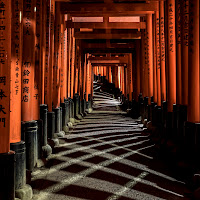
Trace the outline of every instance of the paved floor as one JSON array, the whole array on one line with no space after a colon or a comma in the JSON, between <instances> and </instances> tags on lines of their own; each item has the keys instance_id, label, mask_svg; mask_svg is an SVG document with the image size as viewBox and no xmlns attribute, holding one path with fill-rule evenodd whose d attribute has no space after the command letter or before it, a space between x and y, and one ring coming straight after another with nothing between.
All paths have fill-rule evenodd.
<instances>
[{"instance_id":1,"label":"paved floor","mask_svg":"<svg viewBox=\"0 0 200 200\"><path fill-rule=\"evenodd\" d=\"M133 199L138 200L159 200L163 199L172 200L188 200L185 196L188 192L184 183L174 178L174 175L163 162L156 158L156 151L155 146L151 141L148 132L144 130L143 125L138 121L126 116L124 112L120 111L119 106L120 102L114 99L112 95L101 91L99 87L95 87L94 112L88 115L75 126L71 133L63 138L61 146L56 148L54 153L50 158L46 167L36 170L32 179L31 185L34 192L34 200L119 200L129 200Z\"/></svg>"}]
</instances>

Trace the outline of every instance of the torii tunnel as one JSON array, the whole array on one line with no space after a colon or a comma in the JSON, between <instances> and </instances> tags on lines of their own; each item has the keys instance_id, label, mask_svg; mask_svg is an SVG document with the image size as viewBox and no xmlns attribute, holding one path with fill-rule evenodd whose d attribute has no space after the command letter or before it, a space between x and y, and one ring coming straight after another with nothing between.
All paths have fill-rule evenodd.
<instances>
[{"instance_id":1,"label":"torii tunnel","mask_svg":"<svg viewBox=\"0 0 200 200\"><path fill-rule=\"evenodd\" d=\"M63 199L72 200L93 200L168 199L172 200L185 199L200 199L200 96L199 43L199 0L0 0L0 200L12 200L16 199L27 200Z\"/></svg>"}]
</instances>

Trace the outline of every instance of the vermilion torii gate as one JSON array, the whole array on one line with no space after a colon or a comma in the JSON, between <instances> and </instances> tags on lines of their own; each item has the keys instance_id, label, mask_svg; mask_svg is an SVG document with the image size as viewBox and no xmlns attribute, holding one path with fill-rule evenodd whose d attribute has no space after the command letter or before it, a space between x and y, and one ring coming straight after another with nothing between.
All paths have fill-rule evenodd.
<instances>
[{"instance_id":1,"label":"vermilion torii gate","mask_svg":"<svg viewBox=\"0 0 200 200\"><path fill-rule=\"evenodd\" d=\"M5 186L0 188L0 200L13 200L15 196L23 199L27 196L32 199L32 188L26 184L26 170L31 173L35 167L40 167L45 159L52 153L52 149L59 144L59 138L67 134L74 124L79 122L84 116L92 111L93 79L100 75L104 83L114 88L116 97L120 96L125 107L132 112L133 117L142 116L142 121L150 121L154 125L162 129L164 139L177 141L189 149L189 154L198 153L200 148L199 139L200 106L199 96L200 92L199 49L199 0L162 0L134 2L127 3L110 0L101 1L57 0L0 0L0 122L0 183Z\"/></svg>"}]
</instances>

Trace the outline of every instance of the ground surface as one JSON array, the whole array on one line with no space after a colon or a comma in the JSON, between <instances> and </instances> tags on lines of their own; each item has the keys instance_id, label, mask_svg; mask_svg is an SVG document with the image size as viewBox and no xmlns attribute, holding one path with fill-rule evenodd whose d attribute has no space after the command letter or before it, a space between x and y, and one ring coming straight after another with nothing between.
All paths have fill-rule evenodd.
<instances>
[{"instance_id":1,"label":"ground surface","mask_svg":"<svg viewBox=\"0 0 200 200\"><path fill-rule=\"evenodd\" d=\"M99 86L95 88L94 103L94 111L88 115L76 125L69 135L62 139L62 144L56 148L54 153L50 158L46 167L36 170L33 175L31 185L34 192L34 200L118 200L149 200L159 200L163 199L172 200L185 200L190 199L186 197L189 192L184 183L174 177L174 175L163 162L156 157L156 151L155 146L151 141L148 133L138 121L131 118L127 117L125 112L120 111L118 106L120 102L114 99L112 95L101 91Z\"/></svg>"}]
</instances>

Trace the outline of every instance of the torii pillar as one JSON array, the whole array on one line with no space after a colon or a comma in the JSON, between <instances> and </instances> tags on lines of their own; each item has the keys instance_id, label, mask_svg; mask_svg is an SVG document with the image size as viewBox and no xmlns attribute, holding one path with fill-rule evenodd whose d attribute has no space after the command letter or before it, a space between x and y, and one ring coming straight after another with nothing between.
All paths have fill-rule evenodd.
<instances>
[{"instance_id":1,"label":"torii pillar","mask_svg":"<svg viewBox=\"0 0 200 200\"><path fill-rule=\"evenodd\" d=\"M200 111L199 98L200 90L199 92L200 87L199 86L200 82L199 75L200 77L199 62L199 0L193 0L189 1L189 50L188 48L189 53L189 57L188 57L190 65L190 69L188 72L188 89L189 87L188 94L188 106L187 121L185 124L185 139L187 145L188 143L190 149L198 148L199 150L199 133ZM196 129L194 128L197 127Z\"/></svg>"},{"instance_id":2,"label":"torii pillar","mask_svg":"<svg viewBox=\"0 0 200 200\"><path fill-rule=\"evenodd\" d=\"M0 170L0 182L1 186L0 191L0 197L3 199L8 199L15 200L14 179L14 159L15 153L12 151L10 151L10 139L13 137L11 132L10 125L11 121L10 110L10 106L12 103L10 96L10 90L11 82L10 84L11 76L11 15L12 11L11 10L11 0L0 0L0 19L1 25L3 29L1 27L0 33L1 37L0 50L1 48L0 57L0 96L1 100L0 111L0 126L1 130L0 139L0 163L1 161ZM16 142L20 141L19 135L16 135ZM14 76L13 79L14 81Z\"/></svg>"},{"instance_id":3,"label":"torii pillar","mask_svg":"<svg viewBox=\"0 0 200 200\"><path fill-rule=\"evenodd\" d=\"M169 59L168 66L168 92L167 111L167 128L170 128L170 130L173 126L173 120L172 122L173 116L172 118L173 112L173 107L176 103L176 44L175 25L175 0L169 0L167 6L168 14L168 21L167 25L168 33L168 48L167 46L168 54L168 61ZM173 132L171 131L167 131L171 133Z\"/></svg>"}]
</instances>

